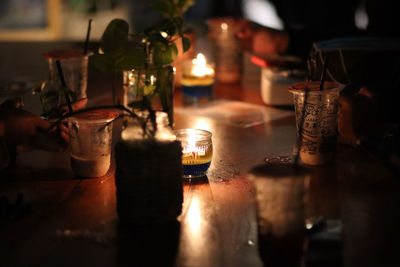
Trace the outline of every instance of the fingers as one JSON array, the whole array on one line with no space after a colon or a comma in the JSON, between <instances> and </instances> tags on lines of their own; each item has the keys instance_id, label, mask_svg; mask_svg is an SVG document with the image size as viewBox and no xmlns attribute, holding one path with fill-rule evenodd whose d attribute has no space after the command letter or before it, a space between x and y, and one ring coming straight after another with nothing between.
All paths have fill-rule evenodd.
<instances>
[{"instance_id":1,"label":"fingers","mask_svg":"<svg viewBox=\"0 0 400 267\"><path fill-rule=\"evenodd\" d=\"M88 99L86 98L82 98L84 99L81 99L72 104L72 110L74 111L79 110L85 107L88 101ZM64 112L69 111L67 105L63 105L61 108L62 111Z\"/></svg>"},{"instance_id":2,"label":"fingers","mask_svg":"<svg viewBox=\"0 0 400 267\"><path fill-rule=\"evenodd\" d=\"M0 106L0 109L14 109L19 108L17 109L23 108L24 105L22 99L18 97L13 97L15 98L5 100Z\"/></svg>"},{"instance_id":3,"label":"fingers","mask_svg":"<svg viewBox=\"0 0 400 267\"><path fill-rule=\"evenodd\" d=\"M62 123L59 125L60 135L62 139L63 139L67 146L70 142L70 139L68 127Z\"/></svg>"},{"instance_id":4,"label":"fingers","mask_svg":"<svg viewBox=\"0 0 400 267\"><path fill-rule=\"evenodd\" d=\"M73 103L72 107L73 111L79 110L85 107L88 101L88 99L86 98L84 98L77 101L78 102Z\"/></svg>"},{"instance_id":5,"label":"fingers","mask_svg":"<svg viewBox=\"0 0 400 267\"><path fill-rule=\"evenodd\" d=\"M38 116L21 109L13 108L1 111L0 117L4 117L4 140L8 143L18 145L20 144L33 146L37 148L52 151L63 151L67 149L70 139L67 126L61 124L50 130L51 124L49 121L43 119ZM85 105L87 100L83 100L78 104Z\"/></svg>"},{"instance_id":6,"label":"fingers","mask_svg":"<svg viewBox=\"0 0 400 267\"><path fill-rule=\"evenodd\" d=\"M62 124L55 130L53 131L47 131L39 130L34 136L32 141L33 145L37 148L47 150L47 151L60 152L65 151L68 147L70 140L70 139L69 135L65 126L61 126Z\"/></svg>"},{"instance_id":7,"label":"fingers","mask_svg":"<svg viewBox=\"0 0 400 267\"><path fill-rule=\"evenodd\" d=\"M44 120L38 116L35 116L35 118L36 128L42 130L47 130L49 129L51 125L49 121Z\"/></svg>"}]
</instances>

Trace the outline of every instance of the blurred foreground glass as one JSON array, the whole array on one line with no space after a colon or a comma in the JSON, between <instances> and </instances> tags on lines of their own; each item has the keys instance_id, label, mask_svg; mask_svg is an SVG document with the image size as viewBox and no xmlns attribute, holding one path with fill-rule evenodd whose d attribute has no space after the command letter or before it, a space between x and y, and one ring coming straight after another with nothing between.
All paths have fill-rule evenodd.
<instances>
[{"instance_id":1,"label":"blurred foreground glass","mask_svg":"<svg viewBox=\"0 0 400 267\"><path fill-rule=\"evenodd\" d=\"M68 125L71 141L71 165L72 169L76 175L84 177L98 177L106 174L110 166L111 152L112 138L113 120L118 117L118 113L110 111L97 110L99 111L91 111L73 116L68 119Z\"/></svg>"},{"instance_id":2,"label":"blurred foreground glass","mask_svg":"<svg viewBox=\"0 0 400 267\"><path fill-rule=\"evenodd\" d=\"M243 52L241 44L239 40L236 36L240 26L239 21L233 18L215 18L207 21L209 28L208 36L211 41L214 59L216 66L216 78L218 82L225 83L236 83L240 82L242 73L242 62Z\"/></svg>"},{"instance_id":3,"label":"blurred foreground glass","mask_svg":"<svg viewBox=\"0 0 400 267\"><path fill-rule=\"evenodd\" d=\"M213 153L212 134L211 132L205 130L195 129L181 129L175 131L176 136L177 140L181 142L182 150L183 177L187 179L204 177L206 174L209 167L210 167Z\"/></svg>"},{"instance_id":4,"label":"blurred foreground glass","mask_svg":"<svg viewBox=\"0 0 400 267\"><path fill-rule=\"evenodd\" d=\"M306 170L298 165L296 168L288 157L276 157L268 160L266 165L258 166L251 170L249 177L254 185L257 210L258 236L259 252L265 266L301 266L305 236L304 226L305 220L306 195L309 181L309 177Z\"/></svg>"},{"instance_id":5,"label":"blurred foreground glass","mask_svg":"<svg viewBox=\"0 0 400 267\"><path fill-rule=\"evenodd\" d=\"M50 76L50 85L53 90L57 90L61 85L60 78L57 67L56 61L59 60L62 68L65 81L67 86L71 91L75 93L77 100L87 97L86 91L87 87L88 71L88 62L89 56L94 54L90 52L85 55L82 49L65 49L61 50L56 50L50 51L44 54L44 57L48 59L49 68Z\"/></svg>"},{"instance_id":6,"label":"blurred foreground glass","mask_svg":"<svg viewBox=\"0 0 400 267\"><path fill-rule=\"evenodd\" d=\"M291 85L288 90L293 94L297 128L297 134L300 148L298 148L302 162L307 165L321 165L331 162L334 158L336 150L337 138L337 117L339 102L339 95L344 86L335 82L325 82L323 90L320 90L320 82L304 82Z\"/></svg>"}]
</instances>

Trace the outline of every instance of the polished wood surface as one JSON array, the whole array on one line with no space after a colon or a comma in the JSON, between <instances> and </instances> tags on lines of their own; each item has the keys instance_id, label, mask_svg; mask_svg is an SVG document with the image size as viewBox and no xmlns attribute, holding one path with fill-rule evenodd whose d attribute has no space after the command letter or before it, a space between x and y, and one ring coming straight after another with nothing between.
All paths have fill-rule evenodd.
<instances>
[{"instance_id":1,"label":"polished wood surface","mask_svg":"<svg viewBox=\"0 0 400 267\"><path fill-rule=\"evenodd\" d=\"M177 221L166 225L121 227L117 223L114 164L105 176L91 179L83 179L75 177L69 166L69 153L55 153L33 150L19 153L17 166L2 175L0 182L0 196L7 199L11 212L0 218L0 266L180 266L184 267L231 266L263 266L258 250L256 206L253 186L247 175L252 167L264 164L267 157L291 155L295 142L295 119L291 116L248 128L234 126L204 117L192 116L181 112L175 114L175 128L192 128L200 124L207 127L213 134L214 152L212 163L206 179L184 183L184 197L183 210ZM400 233L400 212L398 205L400 198L399 180L372 156L361 149L340 146L334 164L311 169L307 188L306 217L322 216L342 223L341 239L342 243L340 262L345 266L400 266L396 251ZM216 85L215 98L238 100L261 105L260 88L252 82L257 78L251 77L250 82L239 85ZM109 102L110 94L105 83L94 74L89 77L89 100L93 104ZM181 91L177 89L175 99L176 108L182 106ZM17 200L19 193L24 199Z\"/></svg>"}]
</instances>

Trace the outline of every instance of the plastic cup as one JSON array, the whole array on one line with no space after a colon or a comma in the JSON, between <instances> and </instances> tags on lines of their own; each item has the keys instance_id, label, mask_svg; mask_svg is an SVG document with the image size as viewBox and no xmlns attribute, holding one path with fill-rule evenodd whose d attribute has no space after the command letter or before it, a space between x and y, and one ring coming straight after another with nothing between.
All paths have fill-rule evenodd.
<instances>
[{"instance_id":1,"label":"plastic cup","mask_svg":"<svg viewBox=\"0 0 400 267\"><path fill-rule=\"evenodd\" d=\"M87 97L86 91L87 87L88 69L88 59L93 53L84 54L83 50L73 49L64 49L62 50L56 50L50 51L44 54L44 57L48 59L50 76L50 86L55 90L61 87L60 77L57 68L56 61L59 60L62 68L65 81L67 86L71 91L75 93L77 100Z\"/></svg>"},{"instance_id":2,"label":"plastic cup","mask_svg":"<svg viewBox=\"0 0 400 267\"><path fill-rule=\"evenodd\" d=\"M118 113L110 111L98 110L96 111L91 111L68 118L68 124L71 141L71 167L75 174L82 177L99 177L106 174L110 166L111 152L112 138L113 120L118 117Z\"/></svg>"},{"instance_id":3,"label":"plastic cup","mask_svg":"<svg viewBox=\"0 0 400 267\"><path fill-rule=\"evenodd\" d=\"M242 73L243 50L240 42L236 35L240 28L239 20L228 17L226 18L219 18L208 20L209 31L208 36L211 41L213 51L214 59L216 65L215 74L217 81L223 83L236 83L240 82Z\"/></svg>"},{"instance_id":4,"label":"plastic cup","mask_svg":"<svg viewBox=\"0 0 400 267\"><path fill-rule=\"evenodd\" d=\"M289 91L293 94L297 128L297 135L300 141L299 148L300 157L303 163L307 165L321 165L331 162L334 158L336 150L337 130L337 117L339 102L339 95L344 86L335 82L325 82L323 90L320 90L320 82L304 82L294 84L289 87Z\"/></svg>"}]
</instances>

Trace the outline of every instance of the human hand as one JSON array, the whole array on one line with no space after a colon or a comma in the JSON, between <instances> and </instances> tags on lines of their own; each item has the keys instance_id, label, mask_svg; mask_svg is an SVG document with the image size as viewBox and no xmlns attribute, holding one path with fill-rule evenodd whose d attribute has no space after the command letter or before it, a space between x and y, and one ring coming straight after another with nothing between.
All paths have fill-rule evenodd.
<instances>
[{"instance_id":1,"label":"human hand","mask_svg":"<svg viewBox=\"0 0 400 267\"><path fill-rule=\"evenodd\" d=\"M0 106L0 121L3 126L3 133L2 133L5 143L12 147L19 145L26 145L51 151L63 151L68 147L69 141L68 129L63 124L53 129L50 129L50 122L42 119L38 116L11 105L7 102Z\"/></svg>"},{"instance_id":2,"label":"human hand","mask_svg":"<svg viewBox=\"0 0 400 267\"><path fill-rule=\"evenodd\" d=\"M339 101L340 104L338 112L338 129L340 136L340 140L342 143L356 145L364 138L374 136L379 136L383 135L383 128L382 121L380 118L377 97L371 88L361 87L355 92L349 91L342 91Z\"/></svg>"},{"instance_id":3,"label":"human hand","mask_svg":"<svg viewBox=\"0 0 400 267\"><path fill-rule=\"evenodd\" d=\"M72 105L72 110L75 111L82 109L85 107L88 101L88 99L87 98L83 98L79 100L73 103L72 103L71 107ZM61 108L62 111L65 112L69 111L67 105L63 105Z\"/></svg>"},{"instance_id":4,"label":"human hand","mask_svg":"<svg viewBox=\"0 0 400 267\"><path fill-rule=\"evenodd\" d=\"M245 50L249 51L250 53L262 55L278 54L283 53L286 51L289 45L289 36L286 32L277 30L270 28L265 27L253 22L246 20L242 20L240 24L240 29L238 33L237 32L237 37L241 40Z\"/></svg>"}]
</instances>

